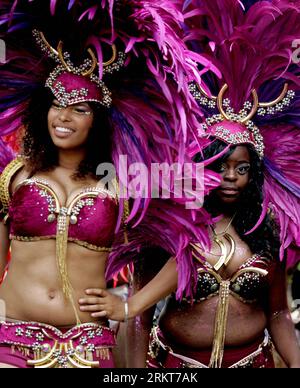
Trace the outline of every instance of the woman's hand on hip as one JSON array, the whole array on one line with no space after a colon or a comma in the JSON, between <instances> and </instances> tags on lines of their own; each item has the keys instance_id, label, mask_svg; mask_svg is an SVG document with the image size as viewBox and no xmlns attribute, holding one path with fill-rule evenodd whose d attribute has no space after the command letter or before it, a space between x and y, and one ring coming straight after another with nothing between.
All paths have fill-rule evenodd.
<instances>
[{"instance_id":1,"label":"woman's hand on hip","mask_svg":"<svg viewBox=\"0 0 300 388\"><path fill-rule=\"evenodd\" d=\"M125 317L125 302L118 296L113 294L106 290L93 288L95 289L88 289L84 292L89 296L79 299L80 311L87 312L91 312L91 317L105 317L112 320L120 321L124 321Z\"/></svg>"}]
</instances>

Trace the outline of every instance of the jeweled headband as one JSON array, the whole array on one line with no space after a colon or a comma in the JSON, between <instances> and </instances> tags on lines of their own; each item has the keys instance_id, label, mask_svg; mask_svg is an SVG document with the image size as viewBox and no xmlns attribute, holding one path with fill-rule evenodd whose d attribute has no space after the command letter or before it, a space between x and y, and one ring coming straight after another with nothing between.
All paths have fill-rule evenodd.
<instances>
[{"instance_id":1,"label":"jeweled headband","mask_svg":"<svg viewBox=\"0 0 300 388\"><path fill-rule=\"evenodd\" d=\"M223 141L228 144L249 144L253 145L261 159L264 154L264 145L263 138L257 126L251 120L256 113L259 116L272 115L281 111L290 105L291 101L295 95L294 91L288 89L287 83L278 97L274 101L261 103L259 102L256 90L252 89L253 102L245 101L243 108L237 115L230 105L230 100L227 98L223 100L224 94L228 88L228 84L224 84L217 97L213 96L209 97L202 87L194 83L190 84L190 90L196 100L202 105L212 109L217 107L220 113L208 117L202 127L205 131L205 135L202 131L199 136L213 136Z\"/></svg>"},{"instance_id":2,"label":"jeweled headband","mask_svg":"<svg viewBox=\"0 0 300 388\"><path fill-rule=\"evenodd\" d=\"M71 62L69 52L63 52L63 41L59 42L56 50L48 43L43 33L37 30L33 30L33 34L38 44L45 53L57 63L56 67L50 74L46 81L45 86L50 88L53 94L62 107L82 102L97 102L106 107L109 108L112 102L111 93L103 81L94 73L98 66L97 60L93 51L89 48L87 51L90 57L85 59L83 63L77 67ZM112 44L112 50L113 54L111 59L103 64L103 75L117 71L124 65L125 55L122 51L117 54L116 46Z\"/></svg>"}]
</instances>

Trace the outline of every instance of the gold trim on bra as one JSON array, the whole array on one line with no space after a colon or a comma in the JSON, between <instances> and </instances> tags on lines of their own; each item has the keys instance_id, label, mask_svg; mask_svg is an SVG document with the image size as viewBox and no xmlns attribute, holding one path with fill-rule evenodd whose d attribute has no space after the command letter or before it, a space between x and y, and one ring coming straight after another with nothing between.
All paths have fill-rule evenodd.
<instances>
[{"instance_id":1,"label":"gold trim on bra","mask_svg":"<svg viewBox=\"0 0 300 388\"><path fill-rule=\"evenodd\" d=\"M80 192L76 195L68 206L62 206L59 201L59 199L56 193L52 188L49 183L45 180L37 178L30 178L24 180L18 184L14 192L14 195L19 188L25 185L35 184L43 189L47 191L51 194L55 201L56 208L55 213L59 214L62 207L68 209L68 215L70 215L72 210L75 205L81 198L86 197L90 197L97 198L100 194L104 194L109 196L113 200L114 200L118 203L117 197L114 197L112 192L104 188L92 187L83 188Z\"/></svg>"},{"instance_id":2,"label":"gold trim on bra","mask_svg":"<svg viewBox=\"0 0 300 388\"><path fill-rule=\"evenodd\" d=\"M68 238L68 241L71 242L76 243L76 244L91 250L99 252L111 252L113 248L107 247L99 247L95 245L79 240L72 238ZM47 240L52 239L56 239L56 235L44 236L38 237L37 235L36 237L18 236L10 235L10 239L13 240L25 242L31 242Z\"/></svg>"},{"instance_id":3,"label":"gold trim on bra","mask_svg":"<svg viewBox=\"0 0 300 388\"><path fill-rule=\"evenodd\" d=\"M216 280L220 283L223 281L228 281L233 282L242 274L248 272L252 272L257 273L265 277L268 273L268 271L257 267L247 267L239 270L238 270L229 277L225 279L223 278L216 272L212 269L208 268L207 269L199 268L197 270L198 274L201 273L209 273L214 276Z\"/></svg>"},{"instance_id":4,"label":"gold trim on bra","mask_svg":"<svg viewBox=\"0 0 300 388\"><path fill-rule=\"evenodd\" d=\"M0 202L3 208L0 210L5 214L9 213L8 212L10 200L10 195L9 188L10 182L13 176L23 167L24 167L24 162L22 158L23 157L17 157L17 158L13 160L7 165L3 171L0 176Z\"/></svg>"},{"instance_id":5,"label":"gold trim on bra","mask_svg":"<svg viewBox=\"0 0 300 388\"><path fill-rule=\"evenodd\" d=\"M209 263L203 255L203 252L200 247L199 244L189 243L192 248L192 255L196 261L200 263L205 269L214 269L215 265ZM271 260L269 259L263 260L264 257L256 253L255 253L244 261L231 276L234 276L236 272L244 268L249 268L253 262L255 262L261 264L266 264L266 260L269 262ZM196 254L198 253L199 255Z\"/></svg>"},{"instance_id":6,"label":"gold trim on bra","mask_svg":"<svg viewBox=\"0 0 300 388\"><path fill-rule=\"evenodd\" d=\"M257 273L263 276L267 276L268 275L268 271L258 267L245 267L247 268L243 268L234 273L230 278L231 283L232 282L236 280L237 278L238 277L244 273L248 272L252 272Z\"/></svg>"},{"instance_id":7,"label":"gold trim on bra","mask_svg":"<svg viewBox=\"0 0 300 388\"><path fill-rule=\"evenodd\" d=\"M262 276L266 276L268 275L268 271L257 267L247 267L236 271L232 276L226 279L224 279L212 268L205 268L207 269L199 268L197 270L198 274L207 273L211 274L216 280L219 285L223 284L222 283L222 282L226 282L230 283L230 285L234 283L234 282L238 277L244 273L251 272L256 273ZM235 292L231 289L230 288L229 292L231 295L237 298L244 303L248 303L247 304L256 302L256 300L250 300L243 298L236 292ZM198 297L197 301L203 301L209 299L214 296L218 295L220 290L219 289L205 297L199 298ZM183 299L187 300L186 298Z\"/></svg>"}]
</instances>

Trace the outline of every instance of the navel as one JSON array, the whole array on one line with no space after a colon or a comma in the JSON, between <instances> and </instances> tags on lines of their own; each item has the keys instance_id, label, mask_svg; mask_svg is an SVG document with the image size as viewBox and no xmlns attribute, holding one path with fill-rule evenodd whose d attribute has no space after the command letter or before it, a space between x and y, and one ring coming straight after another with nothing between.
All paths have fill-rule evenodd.
<instances>
[{"instance_id":1,"label":"navel","mask_svg":"<svg viewBox=\"0 0 300 388\"><path fill-rule=\"evenodd\" d=\"M48 294L48 298L51 300L55 299L56 295L56 291L52 290L49 290Z\"/></svg>"}]
</instances>

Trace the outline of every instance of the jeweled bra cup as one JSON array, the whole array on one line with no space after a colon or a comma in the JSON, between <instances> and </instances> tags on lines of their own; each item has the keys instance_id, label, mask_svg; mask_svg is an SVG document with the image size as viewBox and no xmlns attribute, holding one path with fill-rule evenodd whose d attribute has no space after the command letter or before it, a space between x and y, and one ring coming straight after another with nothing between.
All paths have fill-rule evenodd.
<instances>
[{"instance_id":1,"label":"jeweled bra cup","mask_svg":"<svg viewBox=\"0 0 300 388\"><path fill-rule=\"evenodd\" d=\"M66 207L61 205L56 194L47 181L36 178L31 178L23 181L18 185L13 195L10 208L11 220L11 238L21 241L31 241L44 240L50 238L57 238L57 233L64 232L68 221L68 240L90 249L97 251L109 252L111 243L112 243L117 215L117 203L112 193L105 189L96 187L86 188L76 195L70 204ZM21 210L26 212L25 208L21 206L23 197L19 192L24 186L28 188L30 192L23 195L32 195L37 194L42 199L33 204L32 209L33 215L35 211L34 207L41 202L41 206L36 210L41 218L38 222L43 224L38 229L41 234L35 235L31 232L28 224L28 233L20 233L20 229L16 224L17 213L15 209L21 208ZM86 221L81 215L85 208L89 213L87 217L87 222L91 217L91 223L93 218L94 213L99 212L99 206L104 207L104 211L108 211L111 219L105 221L105 233L101 233L101 222L96 223L94 234L90 233L88 235L91 241L79 238L82 223ZM95 242L103 242L105 234L107 236L107 245L103 246ZM105 214L102 214L101 221L105 220ZM14 202L14 198L19 196L18 201ZM33 226L35 220L29 222ZM23 219L27 219L24 213ZM57 220L57 228L54 227ZM46 206L47 212L43 211ZM86 234L83 228L82 233Z\"/></svg>"},{"instance_id":2,"label":"jeweled bra cup","mask_svg":"<svg viewBox=\"0 0 300 388\"><path fill-rule=\"evenodd\" d=\"M224 279L220 276L208 262L202 265L206 268L198 268L198 285L196 294L194 298L193 302L200 302L210 298L219 294L220 286L226 280L229 284L229 293L240 300L245 303L253 303L257 301L257 297L260 286L265 286L265 281L263 280L268 274L268 270L252 265L257 265L261 264L263 267L267 268L269 264L269 261L263 259L260 255L255 254L247 260L246 260L230 278ZM189 298L183 298L183 301L190 303L192 302ZM255 295L251 295L251 286L252 290Z\"/></svg>"}]
</instances>

